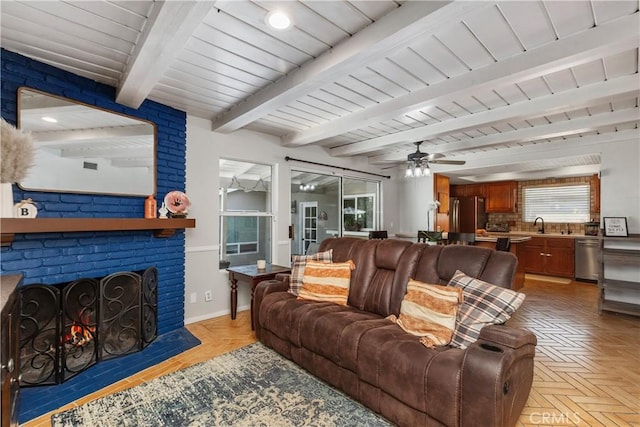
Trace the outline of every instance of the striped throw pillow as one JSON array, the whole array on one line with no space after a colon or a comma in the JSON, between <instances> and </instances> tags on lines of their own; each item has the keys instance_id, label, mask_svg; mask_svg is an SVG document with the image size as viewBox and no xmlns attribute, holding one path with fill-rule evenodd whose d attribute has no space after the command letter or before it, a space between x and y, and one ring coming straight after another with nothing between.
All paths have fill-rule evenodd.
<instances>
[{"instance_id":1,"label":"striped throw pillow","mask_svg":"<svg viewBox=\"0 0 640 427\"><path fill-rule=\"evenodd\" d=\"M462 300L462 290L446 286L429 284L410 279L407 286L407 291L401 304L399 317L393 315L386 317L398 324L402 329L411 334L421 337L420 342L427 347L442 346L447 345L451 340L455 326L458 308Z\"/></svg>"},{"instance_id":2,"label":"striped throw pillow","mask_svg":"<svg viewBox=\"0 0 640 427\"><path fill-rule=\"evenodd\" d=\"M350 259L349 261L338 263L326 263L315 261L307 261L304 273L303 284L298 295L298 299L302 299L327 302L332 302L341 305L347 305L351 275L351 271L355 269L355 264Z\"/></svg>"},{"instance_id":3,"label":"striped throw pillow","mask_svg":"<svg viewBox=\"0 0 640 427\"><path fill-rule=\"evenodd\" d=\"M469 276L458 270L450 280L449 285L463 290L464 301L460 309L451 345L462 349L466 348L478 339L481 329L487 325L505 323L520 306L525 298L525 294L508 289L499 287Z\"/></svg>"},{"instance_id":4,"label":"striped throw pillow","mask_svg":"<svg viewBox=\"0 0 640 427\"><path fill-rule=\"evenodd\" d=\"M289 284L290 284L288 292L296 296L297 296L303 283L303 278L306 264L308 260L330 263L332 262L332 253L333 249L330 250L310 255L294 255L292 259L292 266Z\"/></svg>"}]
</instances>

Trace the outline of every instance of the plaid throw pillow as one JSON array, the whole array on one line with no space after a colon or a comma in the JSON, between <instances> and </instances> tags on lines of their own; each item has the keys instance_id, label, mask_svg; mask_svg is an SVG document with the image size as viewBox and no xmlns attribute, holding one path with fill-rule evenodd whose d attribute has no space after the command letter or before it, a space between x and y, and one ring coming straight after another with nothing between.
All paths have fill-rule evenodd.
<instances>
[{"instance_id":1,"label":"plaid throw pillow","mask_svg":"<svg viewBox=\"0 0 640 427\"><path fill-rule=\"evenodd\" d=\"M387 318L397 324L408 333L421 337L420 342L427 347L442 346L446 345L450 342L455 326L458 308L462 300L463 289L453 287L429 284L410 279L407 286L407 291L402 302L399 317L390 314Z\"/></svg>"},{"instance_id":2,"label":"plaid throw pillow","mask_svg":"<svg viewBox=\"0 0 640 427\"><path fill-rule=\"evenodd\" d=\"M290 286L288 292L296 296L297 297L302 286L305 267L308 260L314 261L318 261L326 263L332 263L332 249L331 250L310 255L294 255L292 261L292 266L290 278Z\"/></svg>"},{"instance_id":3,"label":"plaid throw pillow","mask_svg":"<svg viewBox=\"0 0 640 427\"><path fill-rule=\"evenodd\" d=\"M463 288L463 303L459 310L455 329L450 345L464 349L478 339L481 329L487 325L505 323L520 306L525 298L525 294L490 284L481 280L470 277L458 270L450 280L449 286Z\"/></svg>"},{"instance_id":4,"label":"plaid throw pillow","mask_svg":"<svg viewBox=\"0 0 640 427\"><path fill-rule=\"evenodd\" d=\"M338 263L326 263L314 261L307 261L303 281L303 285L299 292L298 299L302 299L326 302L330 302L346 306L347 303L350 285L351 271L355 269L355 265L353 261L349 261Z\"/></svg>"}]
</instances>

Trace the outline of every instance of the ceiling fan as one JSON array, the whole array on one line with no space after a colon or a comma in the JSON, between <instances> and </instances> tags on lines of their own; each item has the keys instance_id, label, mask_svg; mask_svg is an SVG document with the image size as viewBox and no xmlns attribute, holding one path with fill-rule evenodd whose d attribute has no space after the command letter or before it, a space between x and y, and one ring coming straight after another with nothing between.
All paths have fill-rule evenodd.
<instances>
[{"instance_id":1,"label":"ceiling fan","mask_svg":"<svg viewBox=\"0 0 640 427\"><path fill-rule=\"evenodd\" d=\"M407 156L407 169L405 175L407 177L412 177L429 176L431 172L430 173L429 163L438 164L465 165L463 164L467 163L463 160L443 160L444 154L440 153L428 154L420 151L420 146L424 141L414 142L416 146L416 152L412 153Z\"/></svg>"}]
</instances>

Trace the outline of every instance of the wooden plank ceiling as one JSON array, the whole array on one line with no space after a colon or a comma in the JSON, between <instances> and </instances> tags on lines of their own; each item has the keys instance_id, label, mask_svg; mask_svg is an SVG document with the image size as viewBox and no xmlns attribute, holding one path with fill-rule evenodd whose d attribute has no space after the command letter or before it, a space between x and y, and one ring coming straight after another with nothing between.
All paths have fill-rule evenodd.
<instances>
[{"instance_id":1,"label":"wooden plank ceiling","mask_svg":"<svg viewBox=\"0 0 640 427\"><path fill-rule=\"evenodd\" d=\"M200 2L144 1L2 1L1 46L6 49L115 87L118 102L135 108L147 98L213 121L213 129L224 133L246 128L280 137L283 145L302 148L311 144L323 145L332 156L365 156L375 170L401 169L415 141L425 141L421 151L444 154L447 159L466 160L465 166L432 165L433 171L447 174L460 182L590 174L598 171L603 142L638 137L640 15L637 1L498 1L448 2L414 1L233 1ZM288 12L293 24L289 30L274 30L265 23L266 14L277 9Z\"/></svg>"}]
</instances>

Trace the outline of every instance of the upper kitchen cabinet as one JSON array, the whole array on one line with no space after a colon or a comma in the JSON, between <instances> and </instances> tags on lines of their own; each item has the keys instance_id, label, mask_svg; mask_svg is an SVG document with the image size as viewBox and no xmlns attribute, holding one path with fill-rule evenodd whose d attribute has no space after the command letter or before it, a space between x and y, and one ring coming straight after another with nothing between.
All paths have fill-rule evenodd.
<instances>
[{"instance_id":1,"label":"upper kitchen cabinet","mask_svg":"<svg viewBox=\"0 0 640 427\"><path fill-rule=\"evenodd\" d=\"M517 212L517 192L518 186L517 181L502 181L498 182L484 183L484 193L486 200L486 213L513 213Z\"/></svg>"},{"instance_id":2,"label":"upper kitchen cabinet","mask_svg":"<svg viewBox=\"0 0 640 427\"><path fill-rule=\"evenodd\" d=\"M451 185L451 197L483 196L481 197L485 197L485 192L484 188L485 184L481 183L477 184L455 185Z\"/></svg>"}]
</instances>

